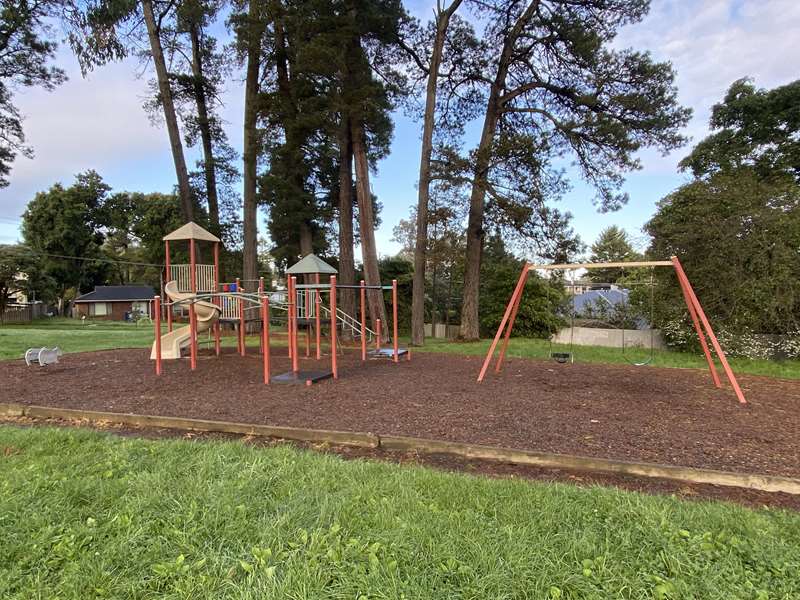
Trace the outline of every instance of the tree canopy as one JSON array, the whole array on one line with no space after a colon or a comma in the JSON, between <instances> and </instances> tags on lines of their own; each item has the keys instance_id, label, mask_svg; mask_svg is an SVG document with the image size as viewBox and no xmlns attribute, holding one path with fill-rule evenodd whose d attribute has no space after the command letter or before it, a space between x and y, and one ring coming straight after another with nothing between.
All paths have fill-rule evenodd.
<instances>
[{"instance_id":1,"label":"tree canopy","mask_svg":"<svg viewBox=\"0 0 800 600\"><path fill-rule=\"evenodd\" d=\"M636 260L642 256L634 250L626 232L618 226L612 225L603 230L591 247L590 262L624 262ZM622 269L611 268L609 269L592 269L588 271L587 277L594 282L603 283L617 283L625 274Z\"/></svg>"},{"instance_id":2,"label":"tree canopy","mask_svg":"<svg viewBox=\"0 0 800 600\"><path fill-rule=\"evenodd\" d=\"M729 171L744 167L751 167L754 173L762 177L770 177L785 173L800 181L800 80L768 90L757 88L750 79L744 78L736 81L731 85L722 102L713 106L709 125L713 133L700 142L680 164L683 169L690 170L695 177L706 177L719 172Z\"/></svg>"},{"instance_id":3,"label":"tree canopy","mask_svg":"<svg viewBox=\"0 0 800 600\"><path fill-rule=\"evenodd\" d=\"M646 231L653 237L649 252L654 256L679 256L705 311L713 323L730 332L741 333L747 332L777 334L795 332L800 329L800 191L791 176L763 180L752 168L741 168L734 171L715 174L704 180L696 180L681 187L659 203L657 213L646 225ZM662 284L658 295L660 322L681 319L688 328L681 296L672 273L658 273Z\"/></svg>"}]
</instances>

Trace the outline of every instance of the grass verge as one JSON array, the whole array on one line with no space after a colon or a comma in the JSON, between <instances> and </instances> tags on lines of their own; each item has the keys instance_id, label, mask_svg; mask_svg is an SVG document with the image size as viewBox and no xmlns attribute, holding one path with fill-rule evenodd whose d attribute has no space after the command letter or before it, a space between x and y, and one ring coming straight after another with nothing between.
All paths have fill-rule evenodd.
<instances>
[{"instance_id":1,"label":"grass verge","mask_svg":"<svg viewBox=\"0 0 800 600\"><path fill-rule=\"evenodd\" d=\"M649 350L635 348L627 349L624 356L621 349L596 346L574 346L572 349L576 362L616 364L626 364L647 360L650 356ZM728 360L735 373L741 373L791 379L800 379L800 360L776 361L732 358ZM435 339L426 339L424 347L414 349L418 351L437 352L485 356L492 340L482 340L478 342L463 342ZM651 365L661 367L707 369L707 364L702 354L694 354L670 351L655 351ZM510 338L507 356L526 358L549 359L551 347L547 340L523 338ZM556 352L569 352L569 346L556 344L551 348ZM724 377L721 366L717 365L719 372Z\"/></svg>"},{"instance_id":2,"label":"grass verge","mask_svg":"<svg viewBox=\"0 0 800 600\"><path fill-rule=\"evenodd\" d=\"M0 426L0 598L427 598L703 598L796 598L800 593L800 515L778 510L752 510L722 503L690 502L611 489L488 479L364 461L349 461L283 446L264 450L239 443L125 439L91 431Z\"/></svg>"}]
</instances>

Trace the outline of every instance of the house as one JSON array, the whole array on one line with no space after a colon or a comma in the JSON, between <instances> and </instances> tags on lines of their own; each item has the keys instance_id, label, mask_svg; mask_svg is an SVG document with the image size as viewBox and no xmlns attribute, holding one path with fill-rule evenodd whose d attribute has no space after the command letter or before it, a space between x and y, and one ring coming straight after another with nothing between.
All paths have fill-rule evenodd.
<instances>
[{"instance_id":1,"label":"house","mask_svg":"<svg viewBox=\"0 0 800 600\"><path fill-rule=\"evenodd\" d=\"M121 286L96 286L94 291L80 296L74 300L73 316L79 318L86 317L109 320L125 320L127 315L134 313L151 316L151 304L155 294L153 287L142 285L123 285Z\"/></svg>"}]
</instances>

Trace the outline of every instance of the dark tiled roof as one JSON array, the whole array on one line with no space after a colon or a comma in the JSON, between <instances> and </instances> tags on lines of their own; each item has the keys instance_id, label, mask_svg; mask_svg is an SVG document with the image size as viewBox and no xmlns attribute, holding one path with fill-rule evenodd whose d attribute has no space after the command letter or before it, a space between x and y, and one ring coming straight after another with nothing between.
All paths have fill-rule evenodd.
<instances>
[{"instance_id":1,"label":"dark tiled roof","mask_svg":"<svg viewBox=\"0 0 800 600\"><path fill-rule=\"evenodd\" d=\"M149 286L137 285L126 285L122 286L96 286L94 291L80 296L74 302L103 302L120 301L143 300L151 300L155 293L153 288Z\"/></svg>"}]
</instances>

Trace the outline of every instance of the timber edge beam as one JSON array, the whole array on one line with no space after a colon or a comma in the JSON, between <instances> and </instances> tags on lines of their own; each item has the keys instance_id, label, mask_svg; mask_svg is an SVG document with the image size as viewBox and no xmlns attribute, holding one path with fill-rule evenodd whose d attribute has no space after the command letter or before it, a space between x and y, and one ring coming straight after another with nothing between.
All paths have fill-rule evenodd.
<instances>
[{"instance_id":1,"label":"timber edge beam","mask_svg":"<svg viewBox=\"0 0 800 600\"><path fill-rule=\"evenodd\" d=\"M669 266L674 266L672 261L666 260L664 261L642 261L620 262L594 263L574 263L552 264L528 264L528 270L565 270L588 269L613 268L627 268Z\"/></svg>"},{"instance_id":2,"label":"timber edge beam","mask_svg":"<svg viewBox=\"0 0 800 600\"><path fill-rule=\"evenodd\" d=\"M467 458L547 468L629 476L748 489L772 493L800 494L800 479L787 477L628 461L551 453L410 437L273 426L173 417L90 411L0 403L0 417L26 417L38 419L55 419L101 423L113 423L145 427L227 433L283 439L287 440L427 454L444 454Z\"/></svg>"}]
</instances>

